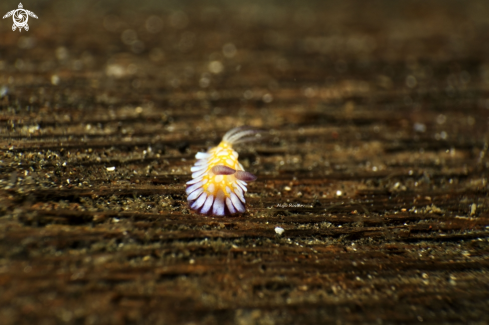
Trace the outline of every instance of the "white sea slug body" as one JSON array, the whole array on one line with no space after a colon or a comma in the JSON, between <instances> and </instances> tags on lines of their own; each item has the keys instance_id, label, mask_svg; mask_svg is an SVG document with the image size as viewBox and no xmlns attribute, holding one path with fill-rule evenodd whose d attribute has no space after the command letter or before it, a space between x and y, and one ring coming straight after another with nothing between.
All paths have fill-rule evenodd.
<instances>
[{"instance_id":1,"label":"white sea slug body","mask_svg":"<svg viewBox=\"0 0 489 325\"><path fill-rule=\"evenodd\" d=\"M202 214L220 216L246 212L244 194L247 190L247 182L256 180L256 176L248 172L245 172L243 167L238 161L238 153L233 150L232 145L239 143L255 140L255 136L258 131L243 127L239 127L231 130L226 133L218 146L208 150L206 153L198 152L195 157L197 161L191 169L192 173L192 180L186 183L187 187L186 192L188 196L188 201L191 209Z\"/></svg>"}]
</instances>

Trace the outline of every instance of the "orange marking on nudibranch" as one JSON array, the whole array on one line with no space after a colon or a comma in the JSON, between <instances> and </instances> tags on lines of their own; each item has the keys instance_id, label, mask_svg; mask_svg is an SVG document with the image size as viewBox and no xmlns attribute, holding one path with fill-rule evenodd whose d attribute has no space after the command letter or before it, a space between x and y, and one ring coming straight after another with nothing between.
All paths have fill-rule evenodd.
<instances>
[{"instance_id":1,"label":"orange marking on nudibranch","mask_svg":"<svg viewBox=\"0 0 489 325\"><path fill-rule=\"evenodd\" d=\"M226 133L221 142L218 146L211 149L206 153L197 153L195 158L199 159L191 169L193 179L187 183L187 191L189 204L192 209L204 214L223 215L245 212L245 201L244 194L247 190L246 183L243 179L250 182L257 177L249 173L245 172L243 167L238 160L238 154L233 150L232 145L238 143L252 140L257 131L240 127L233 129ZM220 168L212 169L217 166L224 166L230 168Z\"/></svg>"}]
</instances>

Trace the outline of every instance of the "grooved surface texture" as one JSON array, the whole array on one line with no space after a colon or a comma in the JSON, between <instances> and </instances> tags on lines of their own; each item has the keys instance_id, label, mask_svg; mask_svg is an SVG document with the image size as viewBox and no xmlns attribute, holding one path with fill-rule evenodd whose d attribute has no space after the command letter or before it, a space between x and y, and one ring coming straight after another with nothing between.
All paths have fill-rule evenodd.
<instances>
[{"instance_id":1,"label":"grooved surface texture","mask_svg":"<svg viewBox=\"0 0 489 325\"><path fill-rule=\"evenodd\" d=\"M11 31L12 17L0 21L0 321L3 325L24 324L271 324L359 324L458 323L487 324L489 305L489 200L488 196L489 40L488 1L33 1L22 5L40 18L29 18L29 31ZM185 184L190 178L195 153L216 145L226 131L242 124L266 130L263 140L235 147L245 169L259 177L247 187L247 213L236 217L214 218L191 214L186 202ZM2 15L17 7L16 2L0 3ZM282 236L275 233L276 226L284 229Z\"/></svg>"}]
</instances>

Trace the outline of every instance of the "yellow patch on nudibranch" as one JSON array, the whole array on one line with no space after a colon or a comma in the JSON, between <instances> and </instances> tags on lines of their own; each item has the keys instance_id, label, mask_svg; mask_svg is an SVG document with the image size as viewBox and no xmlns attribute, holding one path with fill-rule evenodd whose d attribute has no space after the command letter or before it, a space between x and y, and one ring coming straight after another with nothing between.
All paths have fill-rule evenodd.
<instances>
[{"instance_id":1,"label":"yellow patch on nudibranch","mask_svg":"<svg viewBox=\"0 0 489 325\"><path fill-rule=\"evenodd\" d=\"M221 142L218 146L208 150L207 154L200 152L196 154L197 163L191 168L193 179L187 183L187 189L188 199L191 209L195 210L203 214L224 215L245 212L245 201L244 194L247 190L246 181L251 181L257 178L253 175L244 171L243 167L238 160L238 153L232 149L232 145L238 143L254 140L254 136L257 131L241 127L233 129L226 133Z\"/></svg>"},{"instance_id":2,"label":"yellow patch on nudibranch","mask_svg":"<svg viewBox=\"0 0 489 325\"><path fill-rule=\"evenodd\" d=\"M237 161L238 155L227 142L222 141L217 148L211 149L210 153L212 153L213 157L209 162L208 168L206 169L207 173L203 176L204 184L204 190L211 194L215 195L217 189L221 188L225 188L227 186L230 188L236 187L236 180L235 176L231 175L216 175L211 172L209 172L212 166L221 165L237 170L243 170L242 165ZM229 194L225 191L224 193L228 198Z\"/></svg>"}]
</instances>

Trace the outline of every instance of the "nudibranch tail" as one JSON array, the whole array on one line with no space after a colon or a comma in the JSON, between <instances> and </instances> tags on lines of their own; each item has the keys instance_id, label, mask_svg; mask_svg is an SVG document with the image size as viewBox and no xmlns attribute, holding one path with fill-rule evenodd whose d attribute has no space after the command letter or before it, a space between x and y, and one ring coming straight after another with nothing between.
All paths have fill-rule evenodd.
<instances>
[{"instance_id":1,"label":"nudibranch tail","mask_svg":"<svg viewBox=\"0 0 489 325\"><path fill-rule=\"evenodd\" d=\"M232 144L245 143L243 142L255 141L260 139L260 131L255 129L251 129L247 127L240 127L231 130L226 133L223 138L223 141L227 142L232 145Z\"/></svg>"},{"instance_id":2,"label":"nudibranch tail","mask_svg":"<svg viewBox=\"0 0 489 325\"><path fill-rule=\"evenodd\" d=\"M223 136L223 141L229 142L229 137L230 137L235 134L241 131L249 130L252 129L248 126L240 126L242 127L237 127L230 130Z\"/></svg>"},{"instance_id":3,"label":"nudibranch tail","mask_svg":"<svg viewBox=\"0 0 489 325\"><path fill-rule=\"evenodd\" d=\"M188 196L188 201L191 209L202 214L220 216L246 212L244 195L247 190L247 182L256 180L256 176L244 170L243 166L238 162L238 155L232 148L232 144L258 140L256 136L259 131L246 127L239 127L229 131L225 134L221 143L216 147L209 149L207 153L199 152L195 156L197 161L193 167L191 167L192 179L187 184L186 192Z\"/></svg>"}]
</instances>

